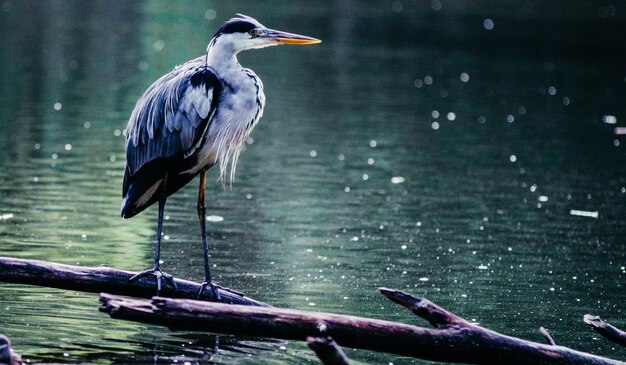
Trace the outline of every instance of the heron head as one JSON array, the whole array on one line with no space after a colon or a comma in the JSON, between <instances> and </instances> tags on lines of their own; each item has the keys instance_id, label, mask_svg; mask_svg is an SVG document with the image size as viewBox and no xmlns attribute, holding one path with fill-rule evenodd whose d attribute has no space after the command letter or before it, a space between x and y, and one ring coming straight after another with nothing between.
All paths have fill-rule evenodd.
<instances>
[{"instance_id":1,"label":"heron head","mask_svg":"<svg viewBox=\"0 0 626 365\"><path fill-rule=\"evenodd\" d=\"M317 39L301 35L279 31L267 28L253 18L238 13L236 17L231 19L224 23L214 36L209 48L218 44L222 47L229 48L235 53L245 50L261 48L283 44L290 44L303 45L320 43L321 41Z\"/></svg>"}]
</instances>

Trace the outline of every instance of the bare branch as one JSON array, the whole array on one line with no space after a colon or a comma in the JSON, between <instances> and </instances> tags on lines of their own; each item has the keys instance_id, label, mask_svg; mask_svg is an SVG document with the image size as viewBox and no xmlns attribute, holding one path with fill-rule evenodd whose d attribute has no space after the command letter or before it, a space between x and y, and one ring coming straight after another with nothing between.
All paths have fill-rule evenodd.
<instances>
[{"instance_id":1,"label":"bare branch","mask_svg":"<svg viewBox=\"0 0 626 365\"><path fill-rule=\"evenodd\" d=\"M543 327L540 327L539 330L540 332L543 336L546 341L549 345L556 345L556 344L554 340L547 330Z\"/></svg>"},{"instance_id":2,"label":"bare branch","mask_svg":"<svg viewBox=\"0 0 626 365\"><path fill-rule=\"evenodd\" d=\"M428 300L423 298L419 298L397 290L383 288L379 288L379 291L389 299L394 302L399 304L407 308L420 317L428 321L433 326L437 328L448 325L455 324L460 324L469 325L469 323L460 317L440 307Z\"/></svg>"},{"instance_id":3,"label":"bare branch","mask_svg":"<svg viewBox=\"0 0 626 365\"><path fill-rule=\"evenodd\" d=\"M583 321L594 329L594 330L605 338L613 342L622 346L626 347L626 332L617 328L601 319L599 316L595 316L588 314L584 314Z\"/></svg>"},{"instance_id":4,"label":"bare branch","mask_svg":"<svg viewBox=\"0 0 626 365\"><path fill-rule=\"evenodd\" d=\"M61 264L42 261L0 257L0 281L22 284L26 284L97 293L106 292L137 297L150 298L156 293L156 280L152 277L145 277L129 283L129 278L137 273L119 270L104 266L96 267L86 267ZM177 279L178 291L175 290L168 285L163 286L161 295L180 298L196 298L201 284L189 281ZM220 302L245 305L264 306L269 306L259 301L224 290L219 290ZM205 290L201 296L202 300L210 300L212 296L209 290Z\"/></svg>"}]
</instances>

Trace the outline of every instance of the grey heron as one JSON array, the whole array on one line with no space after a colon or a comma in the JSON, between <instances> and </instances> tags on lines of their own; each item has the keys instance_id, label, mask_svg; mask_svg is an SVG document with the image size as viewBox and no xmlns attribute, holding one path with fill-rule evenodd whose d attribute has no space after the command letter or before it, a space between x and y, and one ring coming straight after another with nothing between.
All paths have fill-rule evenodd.
<instances>
[{"instance_id":1,"label":"grey heron","mask_svg":"<svg viewBox=\"0 0 626 365\"><path fill-rule=\"evenodd\" d=\"M237 14L237 16L225 22L209 42L206 54L187 62L155 81L138 100L129 120L126 132L126 163L123 181L123 197L121 212L122 218L131 218L158 201L158 217L154 264L153 268L143 271L132 277L131 281L150 275L157 277L157 295L161 290L163 278L176 289L176 283L172 276L160 270L160 250L164 210L166 199L192 180L195 176L199 176L199 186L197 209L203 247L205 278L198 296L208 286L218 298L217 285L212 282L207 242L205 197L206 171L214 165L219 165L221 180L227 179L233 180L239 155L245 141L262 116L265 102L262 82L252 70L242 67L237 60L237 54L242 51L283 44L311 44L320 43L318 39L270 29L248 16Z\"/></svg>"}]
</instances>

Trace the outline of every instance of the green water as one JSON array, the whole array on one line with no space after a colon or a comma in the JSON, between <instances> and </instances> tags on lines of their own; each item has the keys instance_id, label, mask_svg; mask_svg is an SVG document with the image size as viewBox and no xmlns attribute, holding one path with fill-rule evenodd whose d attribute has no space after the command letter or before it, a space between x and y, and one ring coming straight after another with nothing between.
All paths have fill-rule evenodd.
<instances>
[{"instance_id":1,"label":"green water","mask_svg":"<svg viewBox=\"0 0 626 365\"><path fill-rule=\"evenodd\" d=\"M581 322L584 313L594 313L626 329L626 152L626 140L614 130L625 126L626 78L624 37L625 6L610 3L515 1L493 2L337 1L309 5L289 2L25 1L0 1L0 255L84 265L107 264L117 268L139 271L151 265L157 212L154 207L130 220L119 219L124 140L122 132L136 100L151 82L180 63L203 53L216 27L238 11L255 17L267 26L320 38L322 45L272 48L241 54L240 61L263 78L267 97L266 113L242 155L233 189L210 183L207 190L209 213L224 219L208 225L216 281L279 307L354 314L428 326L381 297L375 289L384 285L422 295L468 319L507 334L542 342L538 327L545 326L559 344L623 360L626 352L599 338ZM301 344L175 332L156 327L114 320L98 312L97 295L0 283L0 332L12 338L15 349L31 362L82 363L317 363L313 354ZM202 258L195 212L196 180L167 201L162 269L184 279L203 280ZM368 363L424 363L416 360L346 349L350 358ZM570 214L571 210L598 212L597 219ZM217 180L216 171L209 171L209 182Z\"/></svg>"}]
</instances>

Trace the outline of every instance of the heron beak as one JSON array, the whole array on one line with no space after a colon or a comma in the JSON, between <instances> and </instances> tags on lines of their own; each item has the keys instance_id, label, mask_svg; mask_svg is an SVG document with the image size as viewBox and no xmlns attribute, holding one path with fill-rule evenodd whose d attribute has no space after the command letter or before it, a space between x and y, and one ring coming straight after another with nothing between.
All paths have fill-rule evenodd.
<instances>
[{"instance_id":1,"label":"heron beak","mask_svg":"<svg viewBox=\"0 0 626 365\"><path fill-rule=\"evenodd\" d=\"M264 37L274 41L280 44L292 44L299 45L316 44L321 42L321 40L314 38L296 34L290 33L274 30L268 29Z\"/></svg>"}]
</instances>

